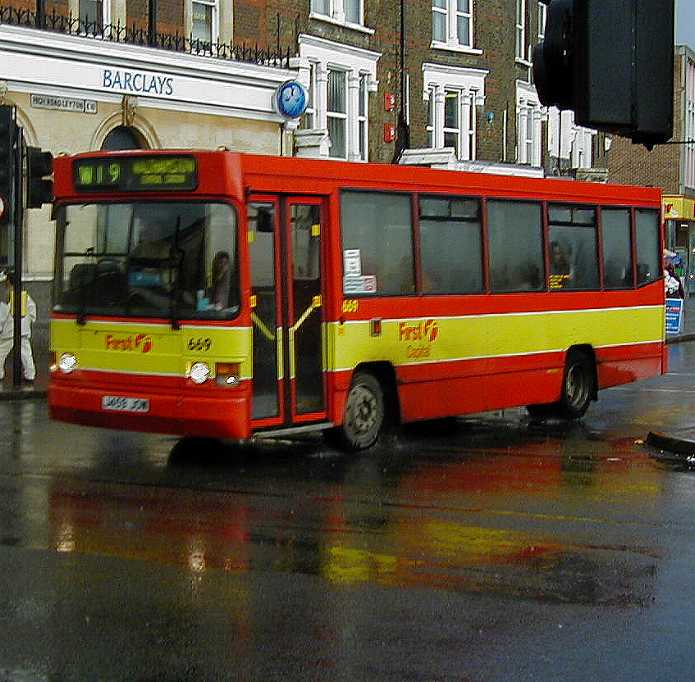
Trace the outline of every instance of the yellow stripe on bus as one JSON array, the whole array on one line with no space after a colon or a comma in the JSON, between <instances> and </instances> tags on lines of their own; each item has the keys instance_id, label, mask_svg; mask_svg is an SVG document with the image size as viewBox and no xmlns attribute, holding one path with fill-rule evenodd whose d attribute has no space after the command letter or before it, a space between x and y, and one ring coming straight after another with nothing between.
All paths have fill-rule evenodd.
<instances>
[{"instance_id":1,"label":"yellow stripe on bus","mask_svg":"<svg viewBox=\"0 0 695 682\"><path fill-rule=\"evenodd\" d=\"M192 361L207 361L212 367L216 362L239 363L242 378L252 378L252 327L241 327L183 326L175 331L167 324L135 324L88 321L83 327L70 320L51 320L51 349L58 354L65 352L74 353L78 359L79 366L84 369L158 375L185 376L188 367Z\"/></svg>"},{"instance_id":2,"label":"yellow stripe on bus","mask_svg":"<svg viewBox=\"0 0 695 682\"><path fill-rule=\"evenodd\" d=\"M498 357L567 350L571 345L588 344L594 347L617 346L627 344L658 342L664 338L664 314L662 305L645 307L515 314L499 314L438 318L422 318L381 321L381 336L371 336L369 321L351 322L342 325L336 322L327 324L330 370L346 370L364 362L387 360L396 366L411 364Z\"/></svg>"}]
</instances>

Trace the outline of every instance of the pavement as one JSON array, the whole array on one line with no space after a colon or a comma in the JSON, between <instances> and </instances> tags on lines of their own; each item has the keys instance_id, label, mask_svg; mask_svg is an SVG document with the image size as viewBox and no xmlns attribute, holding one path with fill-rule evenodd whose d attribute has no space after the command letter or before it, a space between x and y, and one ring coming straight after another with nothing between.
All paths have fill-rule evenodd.
<instances>
[{"instance_id":1,"label":"pavement","mask_svg":"<svg viewBox=\"0 0 695 682\"><path fill-rule=\"evenodd\" d=\"M49 375L50 357L47 348L39 348L37 344L32 344L34 348L34 358L36 369L36 379L31 383L24 381L17 387L13 382L13 371L14 353L10 353L5 364L5 374L4 379L0 381L0 400L44 399L47 395L47 391Z\"/></svg>"}]
</instances>

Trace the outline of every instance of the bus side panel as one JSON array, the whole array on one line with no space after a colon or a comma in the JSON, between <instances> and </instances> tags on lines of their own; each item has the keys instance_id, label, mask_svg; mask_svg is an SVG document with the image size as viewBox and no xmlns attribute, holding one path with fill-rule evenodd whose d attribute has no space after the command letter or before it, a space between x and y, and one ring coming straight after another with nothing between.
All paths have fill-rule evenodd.
<instances>
[{"instance_id":1,"label":"bus side panel","mask_svg":"<svg viewBox=\"0 0 695 682\"><path fill-rule=\"evenodd\" d=\"M408 422L485 411L486 409L485 393L487 378L482 376L455 378L430 382L400 384L398 388L402 422Z\"/></svg>"},{"instance_id":2,"label":"bus side panel","mask_svg":"<svg viewBox=\"0 0 695 682\"><path fill-rule=\"evenodd\" d=\"M490 374L486 387L488 410L554 402L559 400L564 370L564 353L544 353L536 355L493 359L490 363Z\"/></svg>"},{"instance_id":3,"label":"bus side panel","mask_svg":"<svg viewBox=\"0 0 695 682\"><path fill-rule=\"evenodd\" d=\"M600 389L624 384L662 374L664 344L655 343L643 345L596 349L598 382Z\"/></svg>"}]
</instances>

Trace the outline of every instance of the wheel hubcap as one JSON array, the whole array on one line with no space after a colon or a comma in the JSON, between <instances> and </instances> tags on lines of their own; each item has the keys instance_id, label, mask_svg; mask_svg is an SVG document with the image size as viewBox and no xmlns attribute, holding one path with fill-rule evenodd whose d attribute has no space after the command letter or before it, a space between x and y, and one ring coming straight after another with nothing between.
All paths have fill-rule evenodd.
<instances>
[{"instance_id":1,"label":"wheel hubcap","mask_svg":"<svg viewBox=\"0 0 695 682\"><path fill-rule=\"evenodd\" d=\"M363 386L355 386L350 393L351 415L351 422L355 430L360 433L365 433L374 428L377 424L377 417L378 411L376 398L373 393Z\"/></svg>"},{"instance_id":2,"label":"wheel hubcap","mask_svg":"<svg viewBox=\"0 0 695 682\"><path fill-rule=\"evenodd\" d=\"M583 369L580 365L573 365L568 369L566 380L566 393L568 403L573 407L580 407L586 399L586 395L588 390L588 386Z\"/></svg>"}]
</instances>

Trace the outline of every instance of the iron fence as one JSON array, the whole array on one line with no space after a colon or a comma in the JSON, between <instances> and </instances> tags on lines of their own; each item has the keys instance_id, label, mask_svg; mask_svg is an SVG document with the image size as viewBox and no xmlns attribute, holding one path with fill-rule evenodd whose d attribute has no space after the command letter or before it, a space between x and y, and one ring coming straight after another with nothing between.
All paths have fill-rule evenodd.
<instances>
[{"instance_id":1,"label":"iron fence","mask_svg":"<svg viewBox=\"0 0 695 682\"><path fill-rule=\"evenodd\" d=\"M134 45L226 60L282 68L290 68L291 48L281 49L279 45L275 48L266 48L255 45L224 43L207 41L177 33L171 34L153 31L149 28L139 28L135 25L128 26L120 23L112 24L105 24L96 20L57 13L54 8L50 14L0 5L0 24L25 27L115 43Z\"/></svg>"}]
</instances>

